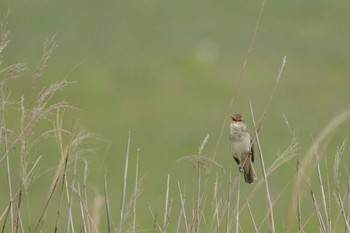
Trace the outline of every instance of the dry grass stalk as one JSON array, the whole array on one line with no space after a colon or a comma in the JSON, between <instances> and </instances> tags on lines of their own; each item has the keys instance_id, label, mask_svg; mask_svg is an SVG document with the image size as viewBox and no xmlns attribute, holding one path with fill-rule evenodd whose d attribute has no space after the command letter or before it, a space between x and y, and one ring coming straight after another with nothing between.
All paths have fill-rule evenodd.
<instances>
[{"instance_id":1,"label":"dry grass stalk","mask_svg":"<svg viewBox=\"0 0 350 233\"><path fill-rule=\"evenodd\" d=\"M318 152L320 147L327 137L339 127L343 123L350 118L350 111L346 111L334 117L326 126L321 132L314 142L308 150L303 158L300 162L299 176L297 176L294 185L290 204L288 212L288 216L287 220L286 231L287 233L291 232L294 218L297 207L298 191L302 184L304 180L306 180L309 178L310 174L314 167L312 163L319 154Z\"/></svg>"},{"instance_id":2,"label":"dry grass stalk","mask_svg":"<svg viewBox=\"0 0 350 233\"><path fill-rule=\"evenodd\" d=\"M162 228L164 233L166 233L167 225L168 227L169 222L170 208L171 210L169 203L169 198L170 182L170 174L168 174L167 179L166 193L165 198L165 206L163 222L163 228Z\"/></svg>"},{"instance_id":3,"label":"dry grass stalk","mask_svg":"<svg viewBox=\"0 0 350 233\"><path fill-rule=\"evenodd\" d=\"M273 211L273 207L270 195L270 193L267 178L267 174L266 172L264 160L262 150L261 148L257 130L256 125L254 118L254 115L252 105L250 101L250 107L251 115L253 123L255 135L258 147L259 152L259 156L264 180L266 195L268 208L269 222L270 232L273 233L275 232L275 228Z\"/></svg>"},{"instance_id":4,"label":"dry grass stalk","mask_svg":"<svg viewBox=\"0 0 350 233\"><path fill-rule=\"evenodd\" d=\"M348 213L345 208L342 197L341 198L340 187L340 178L339 173L340 175L339 169L340 161L345 149L346 144L346 140L344 140L342 144L338 149L335 156L335 159L333 171L334 176L335 188L335 198L339 208L341 214L343 218L343 220L345 224L345 231L348 233L350 233L350 226L348 218Z\"/></svg>"},{"instance_id":5,"label":"dry grass stalk","mask_svg":"<svg viewBox=\"0 0 350 233\"><path fill-rule=\"evenodd\" d=\"M112 228L110 212L109 201L107 186L107 180L106 175L105 173L104 180L104 194L106 210L107 220L107 225L108 233L111 233L112 232Z\"/></svg>"},{"instance_id":6,"label":"dry grass stalk","mask_svg":"<svg viewBox=\"0 0 350 233\"><path fill-rule=\"evenodd\" d=\"M79 199L80 209L82 221L82 228L84 233L85 233L89 232L88 227L88 222L84 206L84 201L82 197L80 186L79 182L78 184L78 188L77 192Z\"/></svg>"},{"instance_id":7,"label":"dry grass stalk","mask_svg":"<svg viewBox=\"0 0 350 233\"><path fill-rule=\"evenodd\" d=\"M236 230L236 231L234 232L239 233L239 214L240 198L240 176L241 178L240 174L237 174L237 181L238 179L237 186L237 199L235 208ZM231 232L230 231L230 225L227 229L227 233ZM227 214L229 217L229 210ZM230 186L232 182L230 180ZM228 210L231 208L227 208ZM229 197L230 198L231 194ZM230 206L229 204L228 207ZM230 178L231 180L231 177Z\"/></svg>"},{"instance_id":8,"label":"dry grass stalk","mask_svg":"<svg viewBox=\"0 0 350 233\"><path fill-rule=\"evenodd\" d=\"M158 222L158 218L157 214L154 214L149 205L147 207L153 219L153 232L155 232L155 228L156 228L162 233L164 233L162 228L159 224Z\"/></svg>"},{"instance_id":9,"label":"dry grass stalk","mask_svg":"<svg viewBox=\"0 0 350 233\"><path fill-rule=\"evenodd\" d=\"M325 220L323 223L325 230L325 232L331 233L331 229L330 214L328 211L329 210L327 206L328 206L326 202L326 197L323 183L320 166L319 161L317 164L318 178L319 178L320 192L321 190L322 203L324 215Z\"/></svg>"},{"instance_id":10,"label":"dry grass stalk","mask_svg":"<svg viewBox=\"0 0 350 233\"><path fill-rule=\"evenodd\" d=\"M222 205L221 201L218 196L219 194L219 187L218 174L216 174L216 178L215 180L213 194L212 207L214 211L213 212L211 227L215 226L213 232L220 232L220 219L219 215L221 206Z\"/></svg>"},{"instance_id":11,"label":"dry grass stalk","mask_svg":"<svg viewBox=\"0 0 350 233\"><path fill-rule=\"evenodd\" d=\"M90 216L89 212L87 212L92 226L91 232L94 233L99 233L99 227L101 224L101 215L102 207L104 206L105 202L104 196L98 195L94 198L93 204L91 208L92 216ZM87 206L84 207L87 208Z\"/></svg>"},{"instance_id":12,"label":"dry grass stalk","mask_svg":"<svg viewBox=\"0 0 350 233\"><path fill-rule=\"evenodd\" d=\"M257 228L255 220L253 214L252 210L251 210L249 202L247 203L249 204L247 204L250 216L251 217L255 232L258 233L259 233L258 228Z\"/></svg>"},{"instance_id":13,"label":"dry grass stalk","mask_svg":"<svg viewBox=\"0 0 350 233\"><path fill-rule=\"evenodd\" d=\"M314 206L317 218L319 222L320 232L325 233L327 232L326 229L319 206L314 194L314 193L311 187L310 188L310 192Z\"/></svg>"},{"instance_id":14,"label":"dry grass stalk","mask_svg":"<svg viewBox=\"0 0 350 233\"><path fill-rule=\"evenodd\" d=\"M133 210L133 214L132 229L132 233L135 233L136 231L136 214L137 198L139 190L138 181L139 163L139 157L140 149L138 149L137 152L136 164L135 175L135 184L134 191L132 196Z\"/></svg>"},{"instance_id":15,"label":"dry grass stalk","mask_svg":"<svg viewBox=\"0 0 350 233\"><path fill-rule=\"evenodd\" d=\"M68 195L68 186L67 188L68 209L68 213L66 225L66 232L68 233L70 232L70 228L71 226L73 233L74 231L74 229L72 217L72 210L73 202L75 187L76 178L77 168L78 157L78 153L76 151L74 158L74 162L73 173L69 193ZM67 182L65 183L68 185Z\"/></svg>"},{"instance_id":16,"label":"dry grass stalk","mask_svg":"<svg viewBox=\"0 0 350 233\"><path fill-rule=\"evenodd\" d=\"M190 232L190 227L187 219L185 205L185 201L186 199L185 194L186 193L182 192L181 187L179 181L178 183L178 187L180 199L181 205L180 219L182 215L184 220L186 231L186 233L190 233L191 231ZM179 225L178 228L179 230Z\"/></svg>"},{"instance_id":17,"label":"dry grass stalk","mask_svg":"<svg viewBox=\"0 0 350 233\"><path fill-rule=\"evenodd\" d=\"M128 164L129 160L130 144L131 139L130 130L128 136L127 148L125 158L124 174L123 181L122 192L121 201L120 214L120 218L118 230L118 231L116 232L121 233L123 232L123 228L125 217L124 213L125 209L126 195L127 177L128 173Z\"/></svg>"}]
</instances>

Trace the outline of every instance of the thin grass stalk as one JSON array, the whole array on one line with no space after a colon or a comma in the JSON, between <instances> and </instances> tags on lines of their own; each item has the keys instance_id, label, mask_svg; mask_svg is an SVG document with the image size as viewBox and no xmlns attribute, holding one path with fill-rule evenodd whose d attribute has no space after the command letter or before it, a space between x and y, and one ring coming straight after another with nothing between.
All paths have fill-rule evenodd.
<instances>
[{"instance_id":1,"label":"thin grass stalk","mask_svg":"<svg viewBox=\"0 0 350 233\"><path fill-rule=\"evenodd\" d=\"M139 161L139 157L140 149L138 149L137 152L135 175L135 183L134 192L135 192L133 196L134 197L133 204L133 214L132 229L132 233L135 233L136 229L136 212L137 200L138 184L138 179Z\"/></svg>"},{"instance_id":2,"label":"thin grass stalk","mask_svg":"<svg viewBox=\"0 0 350 233\"><path fill-rule=\"evenodd\" d=\"M105 173L104 180L104 193L106 209L107 221L107 225L108 233L111 233L112 232L111 219L110 212L109 201L107 187L107 180L106 175Z\"/></svg>"},{"instance_id":3,"label":"thin grass stalk","mask_svg":"<svg viewBox=\"0 0 350 233\"><path fill-rule=\"evenodd\" d=\"M66 196L68 197L68 213L66 227L66 232L69 233L70 233L70 225L74 233L74 228L73 224L74 224L72 217L72 211L73 201L75 186L76 176L77 168L78 156L78 152L76 152L75 155L74 161L74 165L72 179L70 189L70 195Z\"/></svg>"},{"instance_id":4,"label":"thin grass stalk","mask_svg":"<svg viewBox=\"0 0 350 233\"><path fill-rule=\"evenodd\" d=\"M80 184L78 182L78 188L77 193L78 193L80 209L82 220L82 228L84 233L88 233L89 232L87 226L88 224L87 223L88 221L86 219L84 206L84 202L83 198L81 194Z\"/></svg>"},{"instance_id":5,"label":"thin grass stalk","mask_svg":"<svg viewBox=\"0 0 350 233\"><path fill-rule=\"evenodd\" d=\"M251 52L255 43L256 38L261 21L264 10L266 0L262 0L260 9L253 34L249 44L249 46L243 62L242 67L239 73L238 78L230 103L229 108L229 112L230 112L233 105L240 86L241 80L243 79L244 73L246 69L246 66L248 62ZM226 123L227 122L223 123L226 124Z\"/></svg>"},{"instance_id":6,"label":"thin grass stalk","mask_svg":"<svg viewBox=\"0 0 350 233\"><path fill-rule=\"evenodd\" d=\"M176 233L179 233L180 231L182 216L183 212L181 207L179 216L177 220L177 222Z\"/></svg>"},{"instance_id":7,"label":"thin grass stalk","mask_svg":"<svg viewBox=\"0 0 350 233\"><path fill-rule=\"evenodd\" d=\"M4 233L5 231L6 224L8 217L10 213L10 209L12 204L10 201L9 203L4 211L3 215L1 215L0 220L3 218L4 215L5 217L2 228L1 233ZM11 222L11 232L13 232L13 227L14 227Z\"/></svg>"},{"instance_id":8,"label":"thin grass stalk","mask_svg":"<svg viewBox=\"0 0 350 233\"><path fill-rule=\"evenodd\" d=\"M236 205L235 209L236 209L235 213L236 225L236 231L234 232L239 233L239 218L240 214L239 214L240 198L240 177L241 177L239 173L237 175L238 182L237 183L237 198ZM230 178L231 180L231 175ZM229 233L229 231L227 232Z\"/></svg>"},{"instance_id":9,"label":"thin grass stalk","mask_svg":"<svg viewBox=\"0 0 350 233\"><path fill-rule=\"evenodd\" d=\"M8 140L7 136L5 112L7 101L8 96L7 98L5 91L5 82L6 81L2 80L0 82L1 102L0 115L1 113L0 124L0 143L3 144L4 152L6 153L8 149ZM10 222L11 232L14 232L14 213L13 206L12 204L14 199L13 197L12 186L12 182L10 164L10 160L8 156L7 155L6 160L7 180L8 184L9 206L8 213L10 216ZM6 36L2 39L6 40ZM6 221L4 223L4 228L6 224ZM6 220L7 220L7 214L6 216ZM0 35L3 36L5 35ZM1 54L1 49L0 52Z\"/></svg>"},{"instance_id":10,"label":"thin grass stalk","mask_svg":"<svg viewBox=\"0 0 350 233\"><path fill-rule=\"evenodd\" d=\"M350 233L350 226L346 216L346 214L343 203L340 193L339 189L337 189L336 192L335 197L336 195L336 200L338 204L340 211L344 221L345 227L345 231L346 233Z\"/></svg>"},{"instance_id":11,"label":"thin grass stalk","mask_svg":"<svg viewBox=\"0 0 350 233\"><path fill-rule=\"evenodd\" d=\"M63 121L63 116L62 118L59 110L57 110L56 113L56 119L54 123L54 127L53 133L55 134L55 138L57 146L61 156L60 160L56 169L56 171L52 179L49 190L47 199L48 201L50 194L51 196L57 187L57 182L63 175L67 167L68 163L68 156L71 154L72 136L73 136L70 131L62 129ZM62 133L65 132L69 135L69 140L68 144L65 149L64 147L64 142L63 144ZM45 138L45 132L43 135ZM35 144L35 141L31 144Z\"/></svg>"},{"instance_id":12,"label":"thin grass stalk","mask_svg":"<svg viewBox=\"0 0 350 233\"><path fill-rule=\"evenodd\" d=\"M195 233L199 233L199 225L200 219L199 221L200 215L200 209L201 191L201 173L200 175L201 168L201 164L200 159L198 159L197 164L197 193L195 209L194 227L194 231ZM197 156L200 157L200 154Z\"/></svg>"},{"instance_id":13,"label":"thin grass stalk","mask_svg":"<svg viewBox=\"0 0 350 233\"><path fill-rule=\"evenodd\" d=\"M230 205L231 201L233 198L235 188L239 181L239 173L236 175L234 181L232 181L231 176L231 172L230 170L229 183L229 187L227 191L227 196L228 194L227 200L226 198L225 203L221 209L221 212L219 218L219 225L221 225L224 220L225 222L225 232L227 231L227 227L230 226L231 226L232 229L233 222L235 221L235 218L233 218L227 217L231 215L230 214L231 210L232 210Z\"/></svg>"},{"instance_id":14,"label":"thin grass stalk","mask_svg":"<svg viewBox=\"0 0 350 233\"><path fill-rule=\"evenodd\" d=\"M319 223L320 231L321 233L325 233L326 232L326 228L324 222L324 220L323 220L321 212L316 199L313 191L311 187L310 188L310 192L314 206L317 218Z\"/></svg>"},{"instance_id":15,"label":"thin grass stalk","mask_svg":"<svg viewBox=\"0 0 350 233\"><path fill-rule=\"evenodd\" d=\"M253 226L256 233L259 233L258 228L257 228L255 220L251 209L250 206L249 201L248 204L247 203L249 213L252 220Z\"/></svg>"},{"instance_id":16,"label":"thin grass stalk","mask_svg":"<svg viewBox=\"0 0 350 233\"><path fill-rule=\"evenodd\" d=\"M335 157L334 165L333 170L334 179L335 187L335 193L336 201L338 205L340 212L343 218L343 220L345 224L345 232L350 233L350 227L346 212L340 193L340 174L339 170L340 162L344 152L346 144L346 140L344 140L341 146L337 149Z\"/></svg>"},{"instance_id":17,"label":"thin grass stalk","mask_svg":"<svg viewBox=\"0 0 350 233\"><path fill-rule=\"evenodd\" d=\"M71 141L70 139L68 147L66 148L64 161L62 175L61 187L59 200L57 213L54 232L56 233L58 231L58 227L61 215L61 210L63 199L65 183L66 183L66 179L68 163L68 159L71 153ZM53 195L56 185L54 185L54 187L51 191L50 197L52 195ZM57 176L57 182L60 177L60 175Z\"/></svg>"},{"instance_id":18,"label":"thin grass stalk","mask_svg":"<svg viewBox=\"0 0 350 233\"><path fill-rule=\"evenodd\" d=\"M202 213L202 209L201 207L205 193L206 186L207 182L206 181L202 187L201 180L201 171L203 164L204 166L205 161L202 161L202 156L204 148L207 143L209 139L209 134L207 134L200 146L198 151L197 160L197 192L195 209L194 230L195 233L199 233Z\"/></svg>"},{"instance_id":19,"label":"thin grass stalk","mask_svg":"<svg viewBox=\"0 0 350 233\"><path fill-rule=\"evenodd\" d=\"M327 171L327 186L328 194L327 193L328 199L328 213L329 213L327 221L329 222L327 223L329 226L329 233L333 232L332 231L332 226L331 211L331 197L330 190L329 175ZM326 170L328 171L329 169Z\"/></svg>"},{"instance_id":20,"label":"thin grass stalk","mask_svg":"<svg viewBox=\"0 0 350 233\"><path fill-rule=\"evenodd\" d=\"M185 204L185 196L182 191L180 185L179 181L178 183L178 187L180 198L181 205L181 209L184 220L186 231L188 233L192 232L190 230L190 229L187 219L186 215Z\"/></svg>"},{"instance_id":21,"label":"thin grass stalk","mask_svg":"<svg viewBox=\"0 0 350 233\"><path fill-rule=\"evenodd\" d=\"M126 197L126 189L127 183L128 167L129 155L130 147L130 143L131 137L130 132L129 130L128 137L127 147L125 159L124 173L122 191L121 201L120 214L120 218L118 230L118 231L116 232L121 233L123 232L124 216L125 203Z\"/></svg>"},{"instance_id":22,"label":"thin grass stalk","mask_svg":"<svg viewBox=\"0 0 350 233\"><path fill-rule=\"evenodd\" d=\"M267 171L267 176L268 176L278 168L292 159L296 156L299 149L298 144L299 146L299 142L298 142L293 139L291 143L283 153L277 157L275 161L271 164ZM245 203L242 204L240 210L241 212L246 208L248 201L252 200L255 195L257 191L264 182L264 180L262 176L256 183L252 191L246 199Z\"/></svg>"},{"instance_id":23,"label":"thin grass stalk","mask_svg":"<svg viewBox=\"0 0 350 233\"><path fill-rule=\"evenodd\" d=\"M298 227L298 231L299 233L303 233L304 232L302 227L301 218L301 207L300 192L300 188L298 185L297 190L297 215ZM297 164L297 178L300 174L299 170L300 162L299 158L298 157Z\"/></svg>"},{"instance_id":24,"label":"thin grass stalk","mask_svg":"<svg viewBox=\"0 0 350 233\"><path fill-rule=\"evenodd\" d=\"M347 221L349 222L350 208L350 181L348 176L347 178L347 200L346 198L347 202L347 215L346 213L347 217Z\"/></svg>"},{"instance_id":25,"label":"thin grass stalk","mask_svg":"<svg viewBox=\"0 0 350 233\"><path fill-rule=\"evenodd\" d=\"M215 229L214 232L220 232L220 227L219 210L220 206L219 205L218 195L219 189L218 178L218 174L216 174L216 177L214 185L214 189L213 194L214 192L213 200L214 212L212 218L212 223L211 225L215 224L214 229Z\"/></svg>"},{"instance_id":26,"label":"thin grass stalk","mask_svg":"<svg viewBox=\"0 0 350 233\"><path fill-rule=\"evenodd\" d=\"M24 233L24 229L22 219L21 214L19 214L19 221L18 219L19 223L18 221L19 229L17 229L21 231L21 233Z\"/></svg>"},{"instance_id":27,"label":"thin grass stalk","mask_svg":"<svg viewBox=\"0 0 350 233\"><path fill-rule=\"evenodd\" d=\"M39 218L37 225L35 227L33 232L35 233L39 228L44 218L44 216L48 207L49 204L53 196L54 192L55 188L56 189L59 179L59 177L57 177L56 181L54 183L54 188L50 193L46 202L45 203L44 208Z\"/></svg>"},{"instance_id":28,"label":"thin grass stalk","mask_svg":"<svg viewBox=\"0 0 350 233\"><path fill-rule=\"evenodd\" d=\"M165 198L165 205L163 221L163 232L166 233L167 226L168 224L169 212L168 207L169 209L169 198L170 182L170 174L168 174L167 179L166 195Z\"/></svg>"},{"instance_id":29,"label":"thin grass stalk","mask_svg":"<svg viewBox=\"0 0 350 233\"><path fill-rule=\"evenodd\" d=\"M289 187L293 180L291 179L287 182L286 182L284 186L278 194L276 198L274 198L274 202L271 204L273 204L272 207L275 208L276 204L278 207L278 202L280 198L281 198L283 194L287 189ZM266 213L258 228L260 230L265 222L267 222L269 218L269 212L266 212Z\"/></svg>"},{"instance_id":30,"label":"thin grass stalk","mask_svg":"<svg viewBox=\"0 0 350 233\"><path fill-rule=\"evenodd\" d=\"M304 180L309 178L310 174L309 174L313 169L312 162L315 156L318 152L319 148L327 137L333 132L342 124L350 118L350 111L348 110L332 118L330 122L326 125L312 145L307 151L301 162L300 171L301 175L297 177L294 183L294 187L292 193L291 199L288 211L288 215L286 223L286 233L290 233L292 230L292 226L294 222L294 217L296 210L297 193L298 187L300 187Z\"/></svg>"},{"instance_id":31,"label":"thin grass stalk","mask_svg":"<svg viewBox=\"0 0 350 233\"><path fill-rule=\"evenodd\" d=\"M16 233L19 231L19 227L21 211L21 207L23 195L23 189L25 189L26 183L25 185L26 175L26 165L27 167L26 157L27 153L26 152L27 137L24 124L25 118L24 102L24 98L22 95L20 103L21 105L20 132L21 132L19 137L18 135L18 139L20 143L20 178L19 193L16 206L16 210L17 214L16 213L15 227L14 232Z\"/></svg>"},{"instance_id":32,"label":"thin grass stalk","mask_svg":"<svg viewBox=\"0 0 350 233\"><path fill-rule=\"evenodd\" d=\"M9 201L10 205L9 206L10 222L11 232L14 232L14 213L13 206L12 204L14 200L12 190L12 182L11 175L10 162L10 158L8 157L6 157L6 162L7 176L9 196ZM4 137L4 142L5 150L6 152L7 144L7 136Z\"/></svg>"},{"instance_id":33,"label":"thin grass stalk","mask_svg":"<svg viewBox=\"0 0 350 233\"><path fill-rule=\"evenodd\" d=\"M229 182L227 194L226 207L225 212L226 210L226 217L225 222L226 220L225 228L225 232L228 233L229 233L230 229L230 213L231 199L232 185L231 172L230 170L229 178Z\"/></svg>"},{"instance_id":34,"label":"thin grass stalk","mask_svg":"<svg viewBox=\"0 0 350 233\"><path fill-rule=\"evenodd\" d=\"M332 233L333 233L337 232L337 228L339 225L340 220L341 222L342 215L340 211L338 211L337 216L334 222L334 226L335 226ZM333 196L335 197L335 198L337 201L335 191Z\"/></svg>"},{"instance_id":35,"label":"thin grass stalk","mask_svg":"<svg viewBox=\"0 0 350 233\"><path fill-rule=\"evenodd\" d=\"M327 209L326 198L324 188L323 182L321 174L320 165L318 161L317 168L319 181L321 192L322 199L322 203L324 211L325 220L326 220L324 224L325 226L325 232L330 233L330 226L328 221L329 217L328 208Z\"/></svg>"},{"instance_id":36,"label":"thin grass stalk","mask_svg":"<svg viewBox=\"0 0 350 233\"><path fill-rule=\"evenodd\" d=\"M259 152L259 156L261 164L262 172L264 180L265 185L267 202L269 217L269 225L270 231L271 233L275 233L275 228L273 210L272 203L268 184L267 177L264 160L262 150L261 148L258 134L255 121L254 118L254 114L252 106L251 101L249 101L250 105L251 116L252 118L254 129L256 139L258 147Z\"/></svg>"},{"instance_id":37,"label":"thin grass stalk","mask_svg":"<svg viewBox=\"0 0 350 233\"><path fill-rule=\"evenodd\" d=\"M83 183L83 191L85 199L85 202L82 204L85 204L86 208L88 206L87 189L87 184L88 168L88 164L86 160L84 160L84 174L83 178L84 176ZM87 227L86 225L87 231L87 232L91 232L90 223L90 221L86 221ZM87 214L89 214L87 209Z\"/></svg>"},{"instance_id":38,"label":"thin grass stalk","mask_svg":"<svg viewBox=\"0 0 350 233\"><path fill-rule=\"evenodd\" d=\"M149 205L147 206L150 213L153 219L154 225L154 227L157 227L160 232L163 233L164 233L161 226L159 224L157 220L157 215L154 214Z\"/></svg>"},{"instance_id":39,"label":"thin grass stalk","mask_svg":"<svg viewBox=\"0 0 350 233\"><path fill-rule=\"evenodd\" d=\"M272 90L269 98L267 103L264 108L263 113L258 123L256 131L259 132L261 129L266 116L268 110L270 106L276 90L278 86L280 80L286 63L286 57L285 55L282 61L282 64L278 73L276 81L274 86Z\"/></svg>"}]
</instances>

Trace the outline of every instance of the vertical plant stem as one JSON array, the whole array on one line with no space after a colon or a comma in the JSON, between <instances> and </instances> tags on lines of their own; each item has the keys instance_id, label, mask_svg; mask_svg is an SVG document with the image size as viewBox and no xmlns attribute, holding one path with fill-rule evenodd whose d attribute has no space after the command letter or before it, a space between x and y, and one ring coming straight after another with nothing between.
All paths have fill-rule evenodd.
<instances>
[{"instance_id":1,"label":"vertical plant stem","mask_svg":"<svg viewBox=\"0 0 350 233\"><path fill-rule=\"evenodd\" d=\"M107 187L107 180L106 175L105 173L104 180L104 187L105 201L106 209L107 221L107 225L108 233L111 233L112 232L111 221L110 213L109 202Z\"/></svg>"},{"instance_id":2,"label":"vertical plant stem","mask_svg":"<svg viewBox=\"0 0 350 233\"><path fill-rule=\"evenodd\" d=\"M197 166L197 193L195 213L195 220L194 224L195 233L197 233L199 232L199 228L200 208L201 188L201 179L200 168L201 164L200 163L200 159L198 159ZM200 155L201 154L197 155L200 156Z\"/></svg>"},{"instance_id":3,"label":"vertical plant stem","mask_svg":"<svg viewBox=\"0 0 350 233\"><path fill-rule=\"evenodd\" d=\"M88 222L85 215L84 202L83 198L81 194L80 184L78 182L78 188L77 192L79 197L80 209L82 220L82 228L84 233L88 233L88 229L87 226L88 226L87 222Z\"/></svg>"},{"instance_id":4,"label":"vertical plant stem","mask_svg":"<svg viewBox=\"0 0 350 233\"><path fill-rule=\"evenodd\" d=\"M123 232L124 216L125 203L126 195L127 177L128 173L128 164L130 148L130 139L131 141L130 133L130 129L128 135L127 149L125 159L124 173L122 191L121 201L120 214L120 221L117 233L121 233Z\"/></svg>"},{"instance_id":5,"label":"vertical plant stem","mask_svg":"<svg viewBox=\"0 0 350 233\"><path fill-rule=\"evenodd\" d=\"M269 223L270 231L271 233L275 233L275 228L273 211L273 207L271 199L270 194L267 177L264 160L262 151L260 143L258 134L254 117L253 107L252 106L251 101L249 101L250 105L250 109L253 123L255 135L258 147L259 152L259 156L262 170L264 181L266 193L267 202L269 218Z\"/></svg>"},{"instance_id":6,"label":"vertical plant stem","mask_svg":"<svg viewBox=\"0 0 350 233\"><path fill-rule=\"evenodd\" d=\"M240 232L239 231L239 214L240 198L240 175L238 172L237 177L238 181L237 182L237 197L236 208L235 206L236 210L236 233Z\"/></svg>"},{"instance_id":7,"label":"vertical plant stem","mask_svg":"<svg viewBox=\"0 0 350 233\"><path fill-rule=\"evenodd\" d=\"M182 192L179 181L178 184L178 186L180 198L181 206L182 214L184 219L186 231L188 233L190 233L190 228L188 224L186 213L185 206L185 194Z\"/></svg>"},{"instance_id":8,"label":"vertical plant stem","mask_svg":"<svg viewBox=\"0 0 350 233\"><path fill-rule=\"evenodd\" d=\"M317 167L318 175L320 187L321 188L322 202L324 211L325 219L325 225L326 231L324 232L331 232L330 230L330 226L328 221L329 217L328 208L327 209L326 198L324 188L322 177L321 174L320 165L318 162Z\"/></svg>"},{"instance_id":9,"label":"vertical plant stem","mask_svg":"<svg viewBox=\"0 0 350 233\"><path fill-rule=\"evenodd\" d=\"M167 179L167 186L166 190L165 205L164 215L163 224L163 232L166 233L166 230L168 222L168 218L169 210L168 211L169 205L169 194L170 178L170 174L168 174Z\"/></svg>"},{"instance_id":10,"label":"vertical plant stem","mask_svg":"<svg viewBox=\"0 0 350 233\"><path fill-rule=\"evenodd\" d=\"M215 226L215 231L213 232L220 232L220 225L219 208L220 208L219 206L218 193L219 189L218 178L218 174L216 174L216 179L214 185L214 194L213 201L214 209L214 213L212 218L213 220L212 224L216 225Z\"/></svg>"},{"instance_id":11,"label":"vertical plant stem","mask_svg":"<svg viewBox=\"0 0 350 233\"><path fill-rule=\"evenodd\" d=\"M248 206L249 213L251 217L255 232L258 233L259 233L258 228L257 228L255 220L251 209L250 206L249 202L247 202L247 206Z\"/></svg>"},{"instance_id":12,"label":"vertical plant stem","mask_svg":"<svg viewBox=\"0 0 350 233\"><path fill-rule=\"evenodd\" d=\"M303 232L302 228L301 217L301 209L300 192L300 188L298 185L297 190L297 213L298 225L299 233ZM300 174L299 170L300 162L298 157L297 164L297 178Z\"/></svg>"},{"instance_id":13,"label":"vertical plant stem","mask_svg":"<svg viewBox=\"0 0 350 233\"><path fill-rule=\"evenodd\" d=\"M72 230L74 233L74 228L72 224L73 224L72 217L72 211L73 201L75 186L76 175L77 167L78 156L78 152L75 153L74 163L74 167L73 171L72 180L70 188L70 194L67 196L69 197L68 204L68 211L66 227L66 232L69 233L72 225Z\"/></svg>"},{"instance_id":14,"label":"vertical plant stem","mask_svg":"<svg viewBox=\"0 0 350 233\"><path fill-rule=\"evenodd\" d=\"M135 233L136 229L136 212L137 200L138 184L138 179L139 161L139 157L140 149L138 149L137 152L135 175L135 182L134 193L133 198L134 196L133 205L133 218L132 229L132 233Z\"/></svg>"}]
</instances>

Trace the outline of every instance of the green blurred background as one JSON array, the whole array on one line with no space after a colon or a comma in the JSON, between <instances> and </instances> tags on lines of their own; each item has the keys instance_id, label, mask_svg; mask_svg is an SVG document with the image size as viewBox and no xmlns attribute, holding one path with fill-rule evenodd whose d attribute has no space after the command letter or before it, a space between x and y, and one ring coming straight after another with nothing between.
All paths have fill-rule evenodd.
<instances>
[{"instance_id":1,"label":"green blurred background","mask_svg":"<svg viewBox=\"0 0 350 233\"><path fill-rule=\"evenodd\" d=\"M287 55L287 63L264 124L260 137L268 166L289 144L291 137L282 115L286 115L291 127L302 142L301 156L326 123L335 115L349 108L350 64L350 1L331 1L286 1L270 0L266 3L258 33L232 109L230 103L254 30L262 1L243 0L233 1L160 1L154 0L110 1L52 1L44 0L16 1L2 0L0 4L1 14L10 11L8 22L11 42L4 54L3 65L24 61L31 68L24 77L12 82L15 97L30 92L30 75L40 59L44 39L55 35L58 46L50 60L40 83L43 87L61 79L73 70L68 79L79 82L64 90L57 98L66 100L83 110L80 119L80 125L103 138L94 152L85 156L89 166L89 180L91 192L103 193L103 177L107 170L114 221L117 223L124 158L129 129L131 133L130 173L134 171L136 151L140 147L140 174L145 176L139 206L139 228L149 229L152 225L152 219L147 210L147 203L155 210L162 210L167 174L171 174L171 196L178 201L177 180L190 186L194 184L195 172L191 164L185 162L175 163L181 157L195 154L201 141L210 133L210 138L205 150L205 155L212 156L224 121L230 112L242 112L250 121L249 98L252 102L256 116L260 117L274 85L283 57ZM236 166L229 153L226 129L217 151L216 161L224 167L225 171L215 170L223 180L223 186L227 185L228 173L236 171ZM295 160L271 176L271 191L275 200L285 185L293 179L295 164ZM280 230L285 225L289 196L287 191L278 202L276 226ZM348 134L350 128L348 123L334 135L326 152L330 157ZM45 165L53 168L60 157L48 149L42 160ZM34 185L33 190L46 193L46 185L51 181L49 176L40 178ZM265 212L265 204L262 199L252 203L258 215ZM242 196L252 191L252 186L242 186ZM134 181L131 174L130 185ZM38 198L38 206L43 205Z\"/></svg>"}]
</instances>

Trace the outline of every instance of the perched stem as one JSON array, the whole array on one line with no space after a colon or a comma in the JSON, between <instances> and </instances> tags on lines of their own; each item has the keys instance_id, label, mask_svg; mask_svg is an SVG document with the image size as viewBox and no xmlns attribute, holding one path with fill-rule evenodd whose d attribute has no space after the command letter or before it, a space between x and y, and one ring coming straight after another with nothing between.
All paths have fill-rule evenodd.
<instances>
[{"instance_id":1,"label":"perched stem","mask_svg":"<svg viewBox=\"0 0 350 233\"><path fill-rule=\"evenodd\" d=\"M273 211L273 207L270 195L270 193L267 178L267 174L266 172L264 160L262 151L261 147L257 130L255 121L254 116L252 105L250 101L249 100L250 105L250 109L253 123L255 135L258 147L259 152L259 156L261 164L262 171L265 185L266 195L268 208L269 218L270 233L275 233L275 228Z\"/></svg>"}]
</instances>

